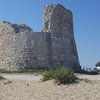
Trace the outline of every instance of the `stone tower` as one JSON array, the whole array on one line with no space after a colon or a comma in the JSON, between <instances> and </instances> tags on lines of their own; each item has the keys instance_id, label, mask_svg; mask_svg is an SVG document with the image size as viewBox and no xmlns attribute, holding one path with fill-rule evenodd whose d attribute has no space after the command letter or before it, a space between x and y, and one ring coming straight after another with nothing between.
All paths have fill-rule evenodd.
<instances>
[{"instance_id":1,"label":"stone tower","mask_svg":"<svg viewBox=\"0 0 100 100\"><path fill-rule=\"evenodd\" d=\"M79 65L80 67L77 51L74 37L73 26L73 16L71 11L63 7L62 5L58 4L50 4L52 5L45 6L44 13L44 27L43 32L49 32L51 33L52 51L52 56L53 66L68 66L74 69L80 69Z\"/></svg>"},{"instance_id":2,"label":"stone tower","mask_svg":"<svg viewBox=\"0 0 100 100\"><path fill-rule=\"evenodd\" d=\"M80 66L77 51L74 37L73 26L73 19L72 12L61 5L59 4L50 4L52 5L45 6L44 13L44 27L42 31L43 32L33 32L32 29L27 26L23 24L22 25L12 24L8 22L4 21L0 22L0 69L13 70L11 71L17 70L21 68L25 69L28 68L28 69L33 68L41 68L39 67L46 68L64 67L68 67L74 70L75 71L80 70Z\"/></svg>"}]
</instances>

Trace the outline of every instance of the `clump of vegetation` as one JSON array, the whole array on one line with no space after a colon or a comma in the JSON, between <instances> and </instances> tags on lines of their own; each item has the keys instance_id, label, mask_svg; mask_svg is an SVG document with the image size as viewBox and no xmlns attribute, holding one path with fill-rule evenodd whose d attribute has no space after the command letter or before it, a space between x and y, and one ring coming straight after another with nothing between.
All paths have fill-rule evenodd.
<instances>
[{"instance_id":1,"label":"clump of vegetation","mask_svg":"<svg viewBox=\"0 0 100 100\"><path fill-rule=\"evenodd\" d=\"M54 79L57 84L67 84L74 83L77 79L77 78L73 71L69 69L65 68L60 68L58 69L50 70L46 72L43 76L43 77L42 81L46 81L49 80Z\"/></svg>"},{"instance_id":2,"label":"clump of vegetation","mask_svg":"<svg viewBox=\"0 0 100 100\"><path fill-rule=\"evenodd\" d=\"M4 69L0 69L0 73L5 73L8 72Z\"/></svg>"},{"instance_id":3,"label":"clump of vegetation","mask_svg":"<svg viewBox=\"0 0 100 100\"><path fill-rule=\"evenodd\" d=\"M0 73L22 73L33 72L42 73L50 69L46 68L40 67L28 67L26 68L21 68L14 70L12 70L0 69Z\"/></svg>"},{"instance_id":4,"label":"clump of vegetation","mask_svg":"<svg viewBox=\"0 0 100 100\"><path fill-rule=\"evenodd\" d=\"M97 62L95 66L97 67L98 65L100 68L100 62Z\"/></svg>"}]
</instances>

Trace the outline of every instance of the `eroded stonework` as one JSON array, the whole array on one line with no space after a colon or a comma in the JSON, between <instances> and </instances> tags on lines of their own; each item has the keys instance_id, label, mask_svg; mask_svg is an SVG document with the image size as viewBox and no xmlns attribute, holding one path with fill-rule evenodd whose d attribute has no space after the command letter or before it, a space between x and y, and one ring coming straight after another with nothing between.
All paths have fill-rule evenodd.
<instances>
[{"instance_id":1,"label":"eroded stonework","mask_svg":"<svg viewBox=\"0 0 100 100\"><path fill-rule=\"evenodd\" d=\"M0 22L0 69L12 70L17 70L21 68L28 68L41 67L45 68L64 67L69 67L73 69L74 70L79 70L80 68L80 66L77 51L75 42L74 38L73 29L73 23L72 12L61 5L59 4L53 4L45 7L44 14L44 27L42 31L43 32L33 32L33 30L27 26L23 24L23 25L12 24L8 22L4 21Z\"/></svg>"}]
</instances>

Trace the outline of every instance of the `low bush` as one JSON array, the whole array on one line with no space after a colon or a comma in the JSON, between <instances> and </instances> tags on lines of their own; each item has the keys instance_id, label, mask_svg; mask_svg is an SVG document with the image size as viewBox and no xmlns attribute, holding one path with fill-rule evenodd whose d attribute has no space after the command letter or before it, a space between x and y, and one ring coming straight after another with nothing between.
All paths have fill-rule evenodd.
<instances>
[{"instance_id":1,"label":"low bush","mask_svg":"<svg viewBox=\"0 0 100 100\"><path fill-rule=\"evenodd\" d=\"M4 69L0 69L0 73L6 73L8 71Z\"/></svg>"},{"instance_id":2,"label":"low bush","mask_svg":"<svg viewBox=\"0 0 100 100\"><path fill-rule=\"evenodd\" d=\"M58 69L50 70L46 72L43 76L43 77L42 81L46 81L49 80L54 79L57 84L67 84L74 83L75 82L77 78L73 71L69 69L65 68L60 68Z\"/></svg>"},{"instance_id":3,"label":"low bush","mask_svg":"<svg viewBox=\"0 0 100 100\"><path fill-rule=\"evenodd\" d=\"M31 72L42 73L46 71L48 69L44 69L34 68L20 68L16 70L14 70L10 71L12 70L0 69L0 73L24 73Z\"/></svg>"}]
</instances>

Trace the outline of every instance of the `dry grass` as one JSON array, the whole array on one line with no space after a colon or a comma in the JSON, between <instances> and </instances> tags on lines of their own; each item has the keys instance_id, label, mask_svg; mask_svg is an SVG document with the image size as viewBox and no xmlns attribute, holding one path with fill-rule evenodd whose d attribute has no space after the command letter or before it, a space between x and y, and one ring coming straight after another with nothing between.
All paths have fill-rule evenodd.
<instances>
[{"instance_id":1,"label":"dry grass","mask_svg":"<svg viewBox=\"0 0 100 100\"><path fill-rule=\"evenodd\" d=\"M69 70L71 69L64 68L60 68L58 69L50 70L46 73L43 75L43 81L47 81L53 79L54 79L56 83L60 85L61 84L71 84L76 82L77 78L73 71Z\"/></svg>"}]
</instances>

